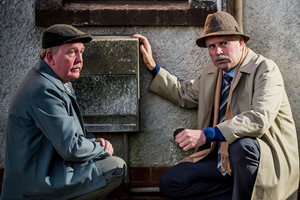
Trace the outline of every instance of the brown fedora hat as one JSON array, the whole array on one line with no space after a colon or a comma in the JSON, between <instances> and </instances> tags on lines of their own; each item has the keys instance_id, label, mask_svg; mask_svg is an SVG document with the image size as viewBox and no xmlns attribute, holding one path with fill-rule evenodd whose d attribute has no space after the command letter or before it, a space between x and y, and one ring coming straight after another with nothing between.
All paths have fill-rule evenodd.
<instances>
[{"instance_id":1,"label":"brown fedora hat","mask_svg":"<svg viewBox=\"0 0 300 200\"><path fill-rule=\"evenodd\" d=\"M233 35L239 35L243 36L244 40L244 42L246 42L251 38L243 33L243 31L241 31L237 22L234 18L233 16L226 12L222 11L213 14L209 14L206 19L206 21L204 27L204 35L196 40L196 44L200 47L206 47L205 40L205 38L212 36Z\"/></svg>"}]
</instances>

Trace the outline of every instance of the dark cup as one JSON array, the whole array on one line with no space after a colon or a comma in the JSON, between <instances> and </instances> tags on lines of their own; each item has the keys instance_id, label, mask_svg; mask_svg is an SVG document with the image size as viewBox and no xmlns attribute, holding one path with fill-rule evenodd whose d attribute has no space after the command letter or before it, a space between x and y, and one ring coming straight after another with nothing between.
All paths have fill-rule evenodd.
<instances>
[{"instance_id":1,"label":"dark cup","mask_svg":"<svg viewBox=\"0 0 300 200\"><path fill-rule=\"evenodd\" d=\"M184 130L184 128L179 128L175 130L173 134L174 138L174 141L176 136L176 135L180 133L180 132Z\"/></svg>"}]
</instances>

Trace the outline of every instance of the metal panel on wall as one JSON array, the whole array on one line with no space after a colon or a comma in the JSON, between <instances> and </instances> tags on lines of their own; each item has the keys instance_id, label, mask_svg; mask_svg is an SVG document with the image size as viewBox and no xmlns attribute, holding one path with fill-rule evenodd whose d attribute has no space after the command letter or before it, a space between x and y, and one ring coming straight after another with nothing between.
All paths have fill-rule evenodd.
<instances>
[{"instance_id":1,"label":"metal panel on wall","mask_svg":"<svg viewBox=\"0 0 300 200\"><path fill-rule=\"evenodd\" d=\"M93 40L89 43L85 44L86 49L83 55L84 65L80 78L76 80L73 84L77 97L78 104L81 107L85 124L87 130L93 132L130 132L139 130L139 50L138 39L127 36L93 36Z\"/></svg>"}]
</instances>

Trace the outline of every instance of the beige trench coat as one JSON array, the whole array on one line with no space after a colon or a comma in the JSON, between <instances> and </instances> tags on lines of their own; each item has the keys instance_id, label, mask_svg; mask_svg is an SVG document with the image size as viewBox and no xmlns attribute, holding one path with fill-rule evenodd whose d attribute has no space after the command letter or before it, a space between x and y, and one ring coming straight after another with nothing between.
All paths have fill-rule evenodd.
<instances>
[{"instance_id":1,"label":"beige trench coat","mask_svg":"<svg viewBox=\"0 0 300 200\"><path fill-rule=\"evenodd\" d=\"M231 103L232 112L234 117L232 119L217 125L229 144L233 143L236 139L244 137L256 137L259 142L261 151L260 163L256 180L252 195L252 199L265 200L274 200L297 199L297 193L299 181L299 161L297 136L291 110L284 86L282 77L278 67L274 62L259 55L259 56L249 49L248 53L240 68L233 86L233 91ZM192 81L183 83L179 82L177 78L161 68L151 84L150 90L174 103L187 108L198 107L198 128L201 129L209 127L211 117L213 108L213 103L218 73L218 70L212 63L206 67L202 69L201 75L196 79Z\"/></svg>"}]
</instances>

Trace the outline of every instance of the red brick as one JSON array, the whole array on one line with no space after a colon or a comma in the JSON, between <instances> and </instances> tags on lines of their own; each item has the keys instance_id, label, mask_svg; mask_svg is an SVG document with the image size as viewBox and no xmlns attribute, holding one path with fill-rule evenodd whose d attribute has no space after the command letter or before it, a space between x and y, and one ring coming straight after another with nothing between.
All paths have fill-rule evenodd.
<instances>
[{"instance_id":1,"label":"red brick","mask_svg":"<svg viewBox=\"0 0 300 200\"><path fill-rule=\"evenodd\" d=\"M5 168L0 168L0 183L1 185L3 181L4 169Z\"/></svg>"},{"instance_id":2,"label":"red brick","mask_svg":"<svg viewBox=\"0 0 300 200\"><path fill-rule=\"evenodd\" d=\"M149 182L151 180L151 176L150 169L149 167L131 167L130 170L130 181L136 182L134 181L145 181Z\"/></svg>"},{"instance_id":3,"label":"red brick","mask_svg":"<svg viewBox=\"0 0 300 200\"><path fill-rule=\"evenodd\" d=\"M161 176L162 176L162 174L166 172L170 167L152 167L152 176L151 178L152 182L157 182L159 181Z\"/></svg>"},{"instance_id":4,"label":"red brick","mask_svg":"<svg viewBox=\"0 0 300 200\"><path fill-rule=\"evenodd\" d=\"M2 188L3 178L4 172L4 168L0 168L0 195L1 197Z\"/></svg>"},{"instance_id":5,"label":"red brick","mask_svg":"<svg viewBox=\"0 0 300 200\"><path fill-rule=\"evenodd\" d=\"M116 188L116 189L112 191L108 197L112 198L115 197L126 197L127 195L127 193L125 187L125 183L122 183L121 185Z\"/></svg>"}]
</instances>

